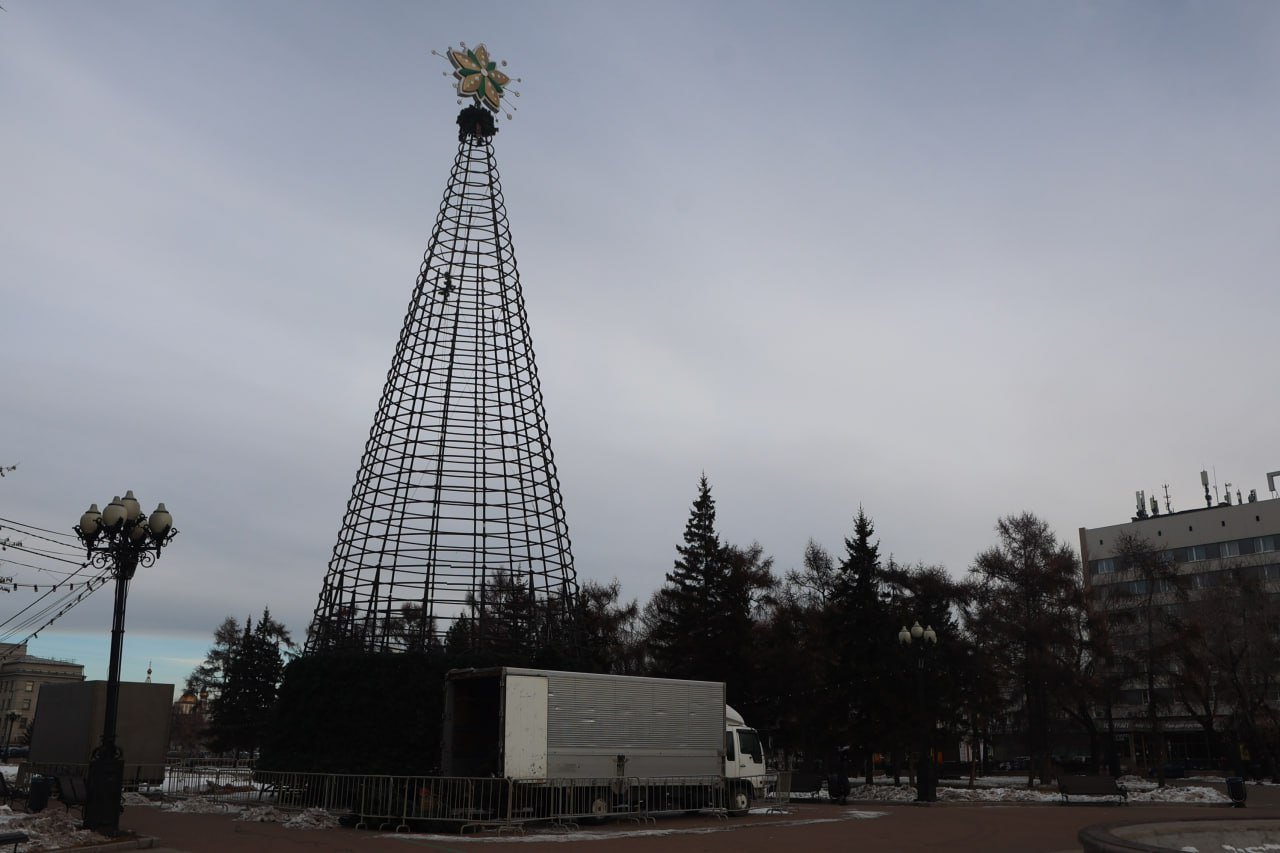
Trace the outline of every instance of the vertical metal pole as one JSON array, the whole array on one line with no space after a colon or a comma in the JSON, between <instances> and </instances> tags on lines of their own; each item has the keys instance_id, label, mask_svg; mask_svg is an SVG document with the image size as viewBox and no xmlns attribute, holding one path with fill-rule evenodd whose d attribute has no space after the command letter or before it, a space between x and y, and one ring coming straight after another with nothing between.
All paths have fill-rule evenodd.
<instances>
[{"instance_id":1,"label":"vertical metal pole","mask_svg":"<svg viewBox=\"0 0 1280 853\"><path fill-rule=\"evenodd\" d=\"M116 735L123 637L128 587L137 565L137 555L122 556L118 554L114 556L115 592L109 666L103 729L100 743L92 756L86 783L86 796L83 827L111 836L119 835L119 818L123 788L124 763L122 753L116 743Z\"/></svg>"},{"instance_id":2,"label":"vertical metal pole","mask_svg":"<svg viewBox=\"0 0 1280 853\"><path fill-rule=\"evenodd\" d=\"M934 781L934 770L931 754L931 729L933 724L931 707L926 707L924 683L924 669L925 649L922 644L917 653L916 684L917 703L921 716L920 751L917 774L917 802L932 802L936 800L936 787Z\"/></svg>"}]
</instances>

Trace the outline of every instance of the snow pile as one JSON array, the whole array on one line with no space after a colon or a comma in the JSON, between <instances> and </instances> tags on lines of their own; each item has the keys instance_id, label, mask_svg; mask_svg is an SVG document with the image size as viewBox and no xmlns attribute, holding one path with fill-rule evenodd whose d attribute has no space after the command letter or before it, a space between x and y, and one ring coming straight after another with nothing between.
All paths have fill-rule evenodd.
<instances>
[{"instance_id":1,"label":"snow pile","mask_svg":"<svg viewBox=\"0 0 1280 853\"><path fill-rule=\"evenodd\" d=\"M1169 786L1162 789L1158 788L1149 791L1139 792L1130 792L1129 800L1133 802L1223 803L1229 802L1229 798L1215 789L1203 786Z\"/></svg>"},{"instance_id":2,"label":"snow pile","mask_svg":"<svg viewBox=\"0 0 1280 853\"><path fill-rule=\"evenodd\" d=\"M302 812L294 815L281 823L283 827L291 829L327 829L339 826L339 821L322 808L309 808Z\"/></svg>"},{"instance_id":3,"label":"snow pile","mask_svg":"<svg viewBox=\"0 0 1280 853\"><path fill-rule=\"evenodd\" d=\"M1133 775L1125 775L1120 777L1117 781L1127 789L1131 793L1136 792L1150 791L1157 788L1158 784L1155 780Z\"/></svg>"},{"instance_id":4,"label":"snow pile","mask_svg":"<svg viewBox=\"0 0 1280 853\"><path fill-rule=\"evenodd\" d=\"M235 819L239 821L258 822L276 822L289 829L325 829L339 826L339 821L322 808L311 808L299 813L290 815L271 806L261 806L243 809Z\"/></svg>"},{"instance_id":5,"label":"snow pile","mask_svg":"<svg viewBox=\"0 0 1280 853\"><path fill-rule=\"evenodd\" d=\"M259 806L245 809L240 815L235 818L237 821L256 822L282 822L283 816L274 806Z\"/></svg>"},{"instance_id":6,"label":"snow pile","mask_svg":"<svg viewBox=\"0 0 1280 853\"><path fill-rule=\"evenodd\" d=\"M161 804L146 795L131 791L123 792L123 801L126 806L156 806Z\"/></svg>"},{"instance_id":7,"label":"snow pile","mask_svg":"<svg viewBox=\"0 0 1280 853\"><path fill-rule=\"evenodd\" d=\"M1024 780L1017 777L988 777L985 781L980 778L974 788L967 787L967 782L952 785L942 784L937 789L938 800L946 802L1055 803L1062 799L1056 785L1027 788ZM1154 782L1135 776L1127 776L1118 781L1128 790L1130 802L1218 804L1230 801L1225 795L1212 787L1189 785L1171 785L1159 789ZM846 800L856 802L910 802L916 799L916 789L908 785L885 784L851 786ZM809 801L829 802L825 786L817 793L792 793L791 802ZM1081 802L1114 802L1114 797L1082 797Z\"/></svg>"},{"instance_id":8,"label":"snow pile","mask_svg":"<svg viewBox=\"0 0 1280 853\"><path fill-rule=\"evenodd\" d=\"M1058 802L1061 798L1058 793L1022 787L994 788L961 788L939 787L937 793L939 800L953 802Z\"/></svg>"},{"instance_id":9,"label":"snow pile","mask_svg":"<svg viewBox=\"0 0 1280 853\"><path fill-rule=\"evenodd\" d=\"M242 811L239 807L223 801L200 797L167 802L162 806L162 810L186 813L213 814L238 814Z\"/></svg>"},{"instance_id":10,"label":"snow pile","mask_svg":"<svg viewBox=\"0 0 1280 853\"><path fill-rule=\"evenodd\" d=\"M26 851L51 851L77 847L110 841L106 837L80 827L81 819L67 810L57 811L50 810L36 814L14 813L6 807L0 815L0 828L11 831L21 831L27 833L30 840L22 847Z\"/></svg>"}]
</instances>

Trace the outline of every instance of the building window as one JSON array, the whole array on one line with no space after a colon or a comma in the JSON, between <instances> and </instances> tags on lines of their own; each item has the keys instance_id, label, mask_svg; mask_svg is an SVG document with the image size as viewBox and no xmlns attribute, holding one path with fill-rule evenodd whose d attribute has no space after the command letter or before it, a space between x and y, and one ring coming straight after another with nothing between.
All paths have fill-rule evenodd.
<instances>
[{"instance_id":1,"label":"building window","mask_svg":"<svg viewBox=\"0 0 1280 853\"><path fill-rule=\"evenodd\" d=\"M29 710L31 706L31 699L24 699L22 705L22 710Z\"/></svg>"},{"instance_id":2,"label":"building window","mask_svg":"<svg viewBox=\"0 0 1280 853\"><path fill-rule=\"evenodd\" d=\"M1105 558L1093 561L1093 568L1094 574L1106 574L1116 572L1116 562L1115 558Z\"/></svg>"},{"instance_id":3,"label":"building window","mask_svg":"<svg viewBox=\"0 0 1280 853\"><path fill-rule=\"evenodd\" d=\"M26 681L24 688L25 692L32 692L34 686L32 681Z\"/></svg>"}]
</instances>

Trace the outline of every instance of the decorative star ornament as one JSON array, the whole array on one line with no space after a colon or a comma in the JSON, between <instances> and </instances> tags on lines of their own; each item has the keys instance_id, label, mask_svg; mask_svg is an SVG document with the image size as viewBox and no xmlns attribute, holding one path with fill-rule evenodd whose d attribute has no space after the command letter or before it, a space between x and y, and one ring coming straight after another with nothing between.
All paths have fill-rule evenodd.
<instances>
[{"instance_id":1,"label":"decorative star ornament","mask_svg":"<svg viewBox=\"0 0 1280 853\"><path fill-rule=\"evenodd\" d=\"M472 98L476 103L495 113L503 112L504 105L502 99L508 91L518 97L520 93L508 89L512 79L498 67L506 67L506 61L499 63L492 60L485 45L479 44L469 49L463 41L457 49L450 48L445 53L453 67L457 91L461 98Z\"/></svg>"}]
</instances>

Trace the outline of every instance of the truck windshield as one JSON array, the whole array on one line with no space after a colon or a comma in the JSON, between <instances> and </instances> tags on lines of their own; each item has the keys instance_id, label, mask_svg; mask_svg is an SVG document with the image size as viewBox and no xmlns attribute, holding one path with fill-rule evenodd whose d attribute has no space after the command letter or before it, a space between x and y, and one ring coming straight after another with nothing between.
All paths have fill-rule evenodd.
<instances>
[{"instance_id":1,"label":"truck windshield","mask_svg":"<svg viewBox=\"0 0 1280 853\"><path fill-rule=\"evenodd\" d=\"M764 762L762 745L757 732L747 729L740 729L738 732L739 743L742 753L750 755L756 762L760 763Z\"/></svg>"}]
</instances>

